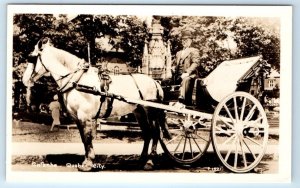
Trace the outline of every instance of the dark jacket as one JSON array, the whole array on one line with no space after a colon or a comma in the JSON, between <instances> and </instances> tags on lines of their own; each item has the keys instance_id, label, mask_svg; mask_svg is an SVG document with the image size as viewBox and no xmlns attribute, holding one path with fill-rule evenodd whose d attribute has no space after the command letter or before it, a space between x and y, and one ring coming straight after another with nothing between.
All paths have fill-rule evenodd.
<instances>
[{"instance_id":1,"label":"dark jacket","mask_svg":"<svg viewBox=\"0 0 300 188\"><path fill-rule=\"evenodd\" d=\"M198 69L200 65L200 59L199 50L198 50L195 48L187 48L183 55L182 56L183 50L177 52L175 62L173 62L173 66L176 66L175 70L175 74L180 76L183 73L188 73L191 75L189 76L194 76L194 77L199 75L198 73Z\"/></svg>"}]
</instances>

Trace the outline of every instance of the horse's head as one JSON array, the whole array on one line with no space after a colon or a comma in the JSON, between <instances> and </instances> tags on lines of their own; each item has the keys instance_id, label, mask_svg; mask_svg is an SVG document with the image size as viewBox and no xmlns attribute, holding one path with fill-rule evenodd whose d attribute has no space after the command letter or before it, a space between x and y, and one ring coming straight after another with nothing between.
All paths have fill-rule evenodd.
<instances>
[{"instance_id":1,"label":"horse's head","mask_svg":"<svg viewBox=\"0 0 300 188\"><path fill-rule=\"evenodd\" d=\"M47 73L51 74L59 86L65 83L68 79L64 79L64 78L76 72L83 66L84 60L79 58L72 54L63 50L54 47L51 43L49 38L41 38L37 43L32 51L29 56L36 57L36 60L32 60L28 65L26 70L23 76L23 82L25 86L29 87L33 86L33 83L43 76Z\"/></svg>"},{"instance_id":2,"label":"horse's head","mask_svg":"<svg viewBox=\"0 0 300 188\"><path fill-rule=\"evenodd\" d=\"M51 46L51 42L49 38L47 37L40 39L36 45L35 44L34 50L28 55L31 56L36 56L40 55L45 47L50 46Z\"/></svg>"},{"instance_id":3,"label":"horse's head","mask_svg":"<svg viewBox=\"0 0 300 188\"><path fill-rule=\"evenodd\" d=\"M23 84L27 87L26 98L27 105L29 106L31 102L31 88L37 80L46 74L47 72L46 68L42 65L41 58L40 59L41 53L46 46L46 45L50 45L50 43L49 39L45 38L40 40L39 40L37 44L35 46L33 51L29 54L30 60L28 63L26 68L23 74L22 80Z\"/></svg>"},{"instance_id":4,"label":"horse's head","mask_svg":"<svg viewBox=\"0 0 300 188\"><path fill-rule=\"evenodd\" d=\"M23 74L23 76L22 80L23 84L27 87L32 87L36 81L42 77L42 76L46 75L47 71L44 66L43 66L39 57L37 56L36 62L29 62Z\"/></svg>"},{"instance_id":5,"label":"horse's head","mask_svg":"<svg viewBox=\"0 0 300 188\"><path fill-rule=\"evenodd\" d=\"M31 60L28 64L26 69L23 75L22 81L26 87L32 87L33 85L36 81L47 73L47 71L45 67L43 65L40 57L43 50L46 46L51 45L50 42L51 41L47 38L43 38L42 40L41 38L35 46L34 49L29 55L29 56Z\"/></svg>"}]
</instances>

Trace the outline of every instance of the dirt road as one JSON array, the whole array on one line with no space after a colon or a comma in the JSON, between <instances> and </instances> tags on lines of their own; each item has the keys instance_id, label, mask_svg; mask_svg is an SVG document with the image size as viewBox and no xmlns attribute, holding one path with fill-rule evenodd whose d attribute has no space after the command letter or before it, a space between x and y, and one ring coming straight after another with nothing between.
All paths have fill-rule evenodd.
<instances>
[{"instance_id":1,"label":"dirt road","mask_svg":"<svg viewBox=\"0 0 300 188\"><path fill-rule=\"evenodd\" d=\"M12 141L10 149L12 157L12 165L11 167L13 171L38 171L71 172L77 172L77 166L80 165L84 158L84 149L77 129L73 128L68 131L65 127L60 127L62 129L49 132L50 125L45 125L21 121L13 123L12 134ZM94 145L96 156L96 172L107 171L141 171L142 169L139 159L139 155L142 149L142 144L141 133L137 127L102 126L100 131L97 132L97 137L94 141ZM184 167L175 165L163 152L160 146L158 148L158 156L155 160L156 168L156 172L194 172L217 173L230 173L219 161L211 146L201 160L191 166ZM278 137L270 139L266 154L260 164L251 173L276 173L278 170Z\"/></svg>"}]
</instances>

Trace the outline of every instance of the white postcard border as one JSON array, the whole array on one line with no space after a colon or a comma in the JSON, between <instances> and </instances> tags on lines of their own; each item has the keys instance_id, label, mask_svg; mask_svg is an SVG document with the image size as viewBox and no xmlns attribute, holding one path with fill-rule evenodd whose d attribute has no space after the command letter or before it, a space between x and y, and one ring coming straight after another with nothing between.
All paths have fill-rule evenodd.
<instances>
[{"instance_id":1,"label":"white postcard border","mask_svg":"<svg viewBox=\"0 0 300 188\"><path fill-rule=\"evenodd\" d=\"M7 180L11 182L51 182L55 179L56 182L73 182L77 181L80 182L84 181L89 182L111 183L116 182L141 183L150 182L154 179L159 182L166 183L186 182L193 183L269 183L281 182L282 183L289 183L291 180L291 158L292 136L291 132L292 128L292 110L292 33L292 6L199 6L159 5L155 6L151 5L106 5L102 6L90 5L8 5L7 30L7 111L7 130L6 134L7 140L6 160L7 166ZM206 16L244 16L267 17L280 17L281 21L281 80L280 103L281 107L280 116L280 136L279 153L281 153L279 159L279 174L222 174L166 173L151 173L147 172L135 173L112 173L108 172L98 173L88 173L86 174L80 173L36 172L13 172L10 170L11 158L11 124L12 120L11 116L12 112L11 107L12 102L11 97L11 90L12 80L11 76L12 68L12 16L16 13L49 13L53 14L57 13L73 14L71 13L94 14L111 14L146 15L183 15Z\"/></svg>"}]
</instances>

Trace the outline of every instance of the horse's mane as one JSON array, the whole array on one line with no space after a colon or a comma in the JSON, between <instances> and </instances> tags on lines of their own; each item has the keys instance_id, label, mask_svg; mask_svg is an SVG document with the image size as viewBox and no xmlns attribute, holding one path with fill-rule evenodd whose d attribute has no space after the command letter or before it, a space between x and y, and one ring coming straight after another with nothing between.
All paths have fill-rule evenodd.
<instances>
[{"instance_id":1,"label":"horse's mane","mask_svg":"<svg viewBox=\"0 0 300 188\"><path fill-rule=\"evenodd\" d=\"M61 49L57 48L53 46L49 46L51 51L55 53L58 60L62 62L62 65L66 67L66 68L70 70L74 70L78 67L78 63L84 61L84 60L80 58L75 55L71 54L71 53Z\"/></svg>"}]
</instances>

